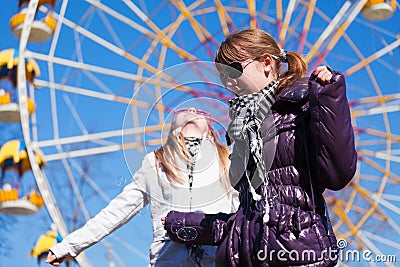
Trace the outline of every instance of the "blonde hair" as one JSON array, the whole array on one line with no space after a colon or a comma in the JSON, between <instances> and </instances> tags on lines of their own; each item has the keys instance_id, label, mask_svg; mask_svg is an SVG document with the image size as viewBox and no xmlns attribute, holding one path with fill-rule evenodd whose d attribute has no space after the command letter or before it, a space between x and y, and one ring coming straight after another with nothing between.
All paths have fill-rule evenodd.
<instances>
[{"instance_id":1,"label":"blonde hair","mask_svg":"<svg viewBox=\"0 0 400 267\"><path fill-rule=\"evenodd\" d=\"M215 59L216 66L219 72L222 72L222 66L220 64L226 65L234 61L243 61L252 58L256 58L266 54L273 55L276 63L275 68L278 75L281 71L282 60L280 56L281 50L273 37L265 31L258 29L247 29L230 35L223 41L217 51ZM290 85L298 79L305 76L307 70L307 66L302 56L295 52L286 52L286 57L288 62L288 68L280 77L281 81L276 91L277 96L284 88Z\"/></svg>"},{"instance_id":2,"label":"blonde hair","mask_svg":"<svg viewBox=\"0 0 400 267\"><path fill-rule=\"evenodd\" d=\"M157 165L157 172L160 167L164 172L169 182L173 184L180 184L184 183L183 176L175 164L179 159L185 162L187 166L193 160L186 146L182 132L177 135L173 132L173 128L170 129L166 143L154 152L155 154ZM226 145L223 144L216 131L209 125L210 132L217 150L219 166L219 177L222 184L227 193L230 194L232 189L228 176L230 163L229 156L230 152Z\"/></svg>"}]
</instances>

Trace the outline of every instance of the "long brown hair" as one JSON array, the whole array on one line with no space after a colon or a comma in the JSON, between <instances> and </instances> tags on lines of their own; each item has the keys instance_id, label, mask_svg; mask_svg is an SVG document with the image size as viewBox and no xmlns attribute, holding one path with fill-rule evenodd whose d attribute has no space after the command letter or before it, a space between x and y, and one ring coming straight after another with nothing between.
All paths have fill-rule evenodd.
<instances>
[{"instance_id":1,"label":"long brown hair","mask_svg":"<svg viewBox=\"0 0 400 267\"><path fill-rule=\"evenodd\" d=\"M234 61L243 61L252 58L256 58L266 54L273 55L276 63L275 68L278 75L281 71L282 60L280 57L281 50L273 37L265 31L258 29L247 29L230 35L223 41L217 51L215 59L216 66L218 71L222 72L222 64L226 65ZM286 52L286 56L288 63L288 69L282 74L279 77L281 81L276 92L277 95L285 88L301 77L305 76L307 70L307 66L302 56L295 52Z\"/></svg>"},{"instance_id":2,"label":"long brown hair","mask_svg":"<svg viewBox=\"0 0 400 267\"><path fill-rule=\"evenodd\" d=\"M188 164L193 160L185 144L183 133L175 134L171 127L166 143L154 152L156 157L157 169L162 169L166 175L168 181L172 184L180 184L184 183L183 176L176 164L179 159ZM209 132L213 138L214 143L217 151L219 164L219 177L222 184L227 193L230 195L232 188L228 177L230 163L229 156L230 152L226 145L224 145L216 131L209 125Z\"/></svg>"}]
</instances>

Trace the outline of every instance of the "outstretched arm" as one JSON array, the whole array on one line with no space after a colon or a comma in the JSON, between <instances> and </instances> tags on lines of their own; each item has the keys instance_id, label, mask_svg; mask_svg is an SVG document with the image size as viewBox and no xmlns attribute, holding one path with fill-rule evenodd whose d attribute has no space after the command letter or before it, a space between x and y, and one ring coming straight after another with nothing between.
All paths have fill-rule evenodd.
<instances>
[{"instance_id":1,"label":"outstretched arm","mask_svg":"<svg viewBox=\"0 0 400 267\"><path fill-rule=\"evenodd\" d=\"M132 182L126 186L120 194L108 204L108 206L98 213L95 217L91 219L81 228L73 232L64 238L62 242L57 244L50 249L46 262L57 267L61 263L66 256L76 257L80 252L96 243L126 223L139 211L148 203L147 196L144 190L144 185L139 185L139 182L144 180L144 173L142 167L135 175Z\"/></svg>"}]
</instances>

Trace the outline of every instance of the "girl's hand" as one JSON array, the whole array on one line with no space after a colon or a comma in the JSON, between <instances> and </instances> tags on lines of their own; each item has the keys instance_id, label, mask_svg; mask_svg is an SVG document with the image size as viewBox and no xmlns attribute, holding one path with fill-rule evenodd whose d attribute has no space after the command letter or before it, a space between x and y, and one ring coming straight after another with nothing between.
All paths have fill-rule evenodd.
<instances>
[{"instance_id":1,"label":"girl's hand","mask_svg":"<svg viewBox=\"0 0 400 267\"><path fill-rule=\"evenodd\" d=\"M166 217L161 217L162 226L163 224L165 226L166 221ZM167 233L166 231L165 236L168 237L168 232Z\"/></svg>"},{"instance_id":2,"label":"girl's hand","mask_svg":"<svg viewBox=\"0 0 400 267\"><path fill-rule=\"evenodd\" d=\"M50 250L49 252L46 260L46 264L47 263L54 266L58 266L63 262L64 258L58 259L56 257Z\"/></svg>"},{"instance_id":3,"label":"girl's hand","mask_svg":"<svg viewBox=\"0 0 400 267\"><path fill-rule=\"evenodd\" d=\"M333 76L332 74L326 66L318 66L313 73L315 75L318 82L323 85L328 84L330 83Z\"/></svg>"}]
</instances>

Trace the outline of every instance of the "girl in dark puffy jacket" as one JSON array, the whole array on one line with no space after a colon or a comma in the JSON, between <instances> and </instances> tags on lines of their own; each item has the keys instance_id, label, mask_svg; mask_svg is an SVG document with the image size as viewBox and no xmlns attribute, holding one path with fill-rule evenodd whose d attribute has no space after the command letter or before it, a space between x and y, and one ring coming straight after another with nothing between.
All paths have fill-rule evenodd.
<instances>
[{"instance_id":1,"label":"girl in dark puffy jacket","mask_svg":"<svg viewBox=\"0 0 400 267\"><path fill-rule=\"evenodd\" d=\"M223 85L238 96L229 101L229 112L232 120L227 132L227 141L234 143L231 157L231 165L229 174L231 183L240 193L240 209L232 215L219 214L209 215L190 213L170 212L166 218L165 227L172 239L177 240L168 228L177 221L183 220L199 232L198 237L190 243L218 245L217 256L217 266L333 266L338 262L336 241L322 194L325 189L340 190L351 180L356 170L357 156L354 143L354 138L346 92L345 80L343 75L324 66L317 67L310 77L304 77L306 73L306 64L300 54L281 50L272 36L260 29L249 29L228 36L218 49L215 61Z\"/></svg>"}]
</instances>

